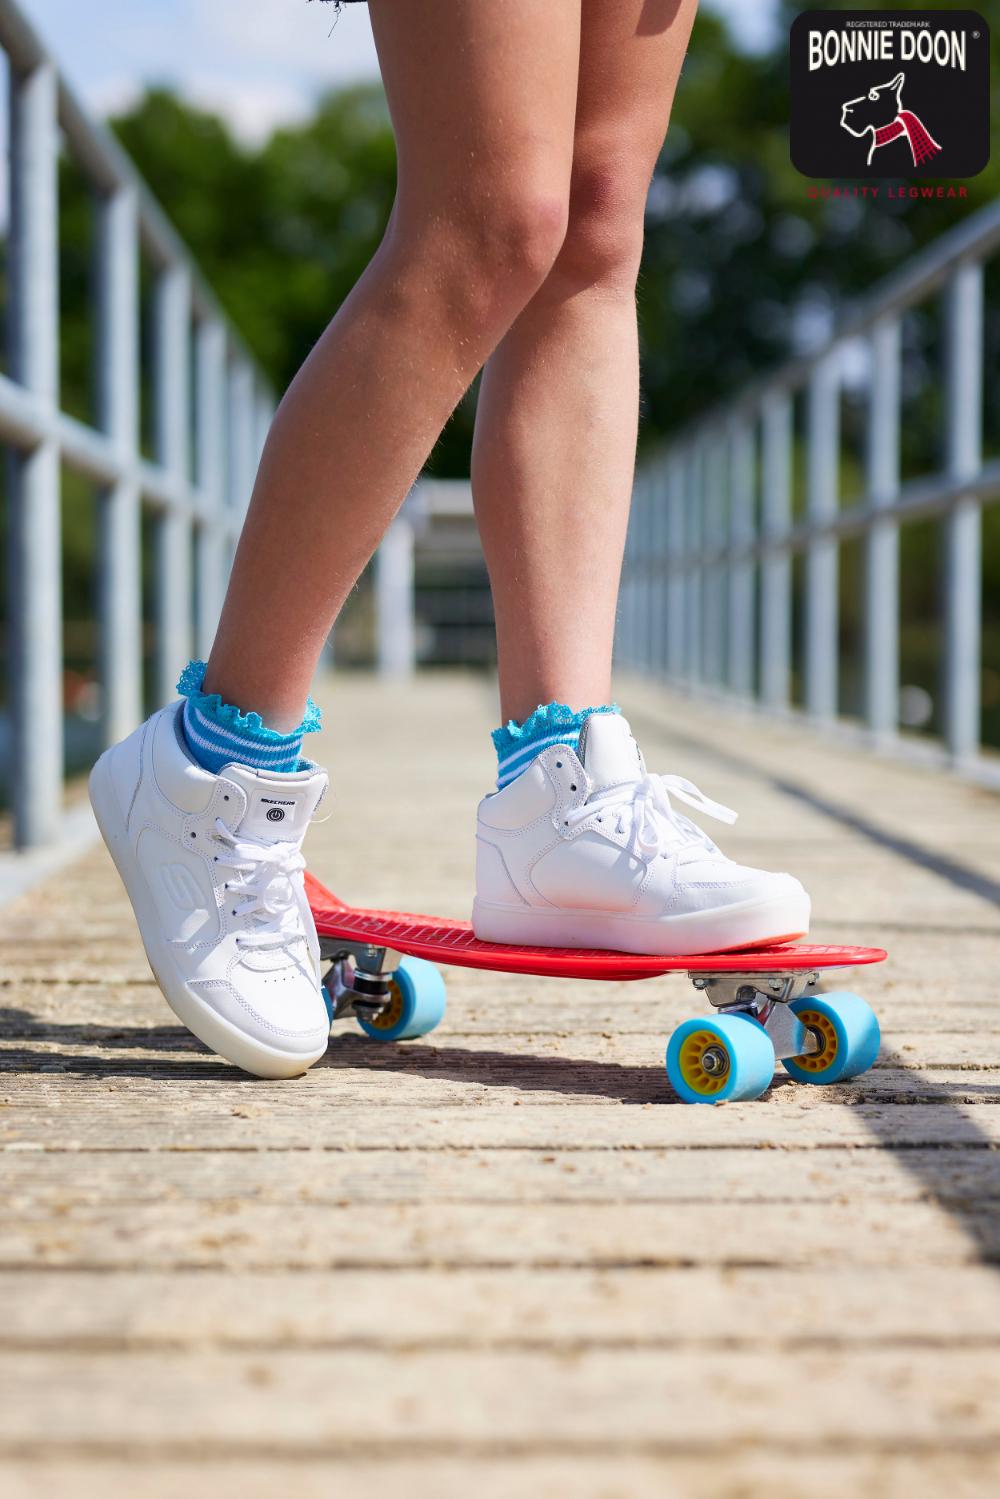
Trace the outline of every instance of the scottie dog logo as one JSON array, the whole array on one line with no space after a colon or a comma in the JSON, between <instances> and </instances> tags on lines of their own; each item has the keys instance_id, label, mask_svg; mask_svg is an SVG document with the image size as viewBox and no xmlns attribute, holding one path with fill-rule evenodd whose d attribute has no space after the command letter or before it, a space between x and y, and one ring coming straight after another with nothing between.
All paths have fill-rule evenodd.
<instances>
[{"instance_id":1,"label":"scottie dog logo","mask_svg":"<svg viewBox=\"0 0 1000 1499\"><path fill-rule=\"evenodd\" d=\"M942 149L916 114L902 107L902 97L906 74L900 72L888 82L870 88L867 93L842 103L840 123L843 129L858 139L870 139L866 164L871 165L877 150L905 136L916 168L933 159Z\"/></svg>"}]
</instances>

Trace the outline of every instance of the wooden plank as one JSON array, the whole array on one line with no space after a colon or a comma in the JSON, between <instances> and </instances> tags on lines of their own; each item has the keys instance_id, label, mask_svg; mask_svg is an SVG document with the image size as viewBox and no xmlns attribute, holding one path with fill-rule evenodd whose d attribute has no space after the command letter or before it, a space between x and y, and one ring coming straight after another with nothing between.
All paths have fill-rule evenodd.
<instances>
[{"instance_id":1,"label":"wooden plank","mask_svg":"<svg viewBox=\"0 0 1000 1499\"><path fill-rule=\"evenodd\" d=\"M821 1295L812 1269L788 1266L771 1269L684 1268L489 1270L343 1270L334 1286L327 1272L233 1274L228 1268L177 1275L159 1272L0 1272L0 1346L8 1355L19 1350L173 1350L330 1348L391 1350L487 1348L573 1352L594 1347L799 1349L819 1346L1000 1347L1000 1277L992 1267L870 1266L860 1275L853 1266L833 1265L823 1270Z\"/></svg>"},{"instance_id":2,"label":"wooden plank","mask_svg":"<svg viewBox=\"0 0 1000 1499\"><path fill-rule=\"evenodd\" d=\"M942 1101L827 1106L827 1099L802 1090L776 1089L765 1103L694 1110L649 1104L621 1109L586 1100L567 1110L534 1100L418 1108L379 1101L377 1112L344 1108L339 1097L309 1096L303 1113L302 1094L282 1085L214 1082L209 1089L189 1078L163 1083L123 1076L97 1081L65 1075L37 1074L5 1079L0 1100L0 1150L57 1152L96 1148L114 1153L217 1150L254 1152L320 1149L338 1154L388 1149L403 1153L465 1149L502 1152L509 1149L626 1151L665 1148L700 1151L760 1147L782 1151L890 1149L898 1152L923 1145L985 1149L1000 1144L1000 1111L981 1103Z\"/></svg>"},{"instance_id":3,"label":"wooden plank","mask_svg":"<svg viewBox=\"0 0 1000 1499\"><path fill-rule=\"evenodd\" d=\"M130 1354L23 1353L0 1368L0 1451L13 1457L29 1451L177 1455L292 1455L421 1453L561 1452L585 1460L589 1454L638 1453L727 1454L748 1446L790 1458L841 1446L848 1431L853 1451L1000 1448L1000 1365L989 1351L852 1349L846 1353L825 1348L782 1354L779 1368L767 1352L686 1350L673 1359L647 1350L583 1351L572 1358L552 1353L486 1352L427 1353L408 1358L375 1350L270 1353L267 1357L204 1352L197 1360L166 1352ZM762 1405L761 1396L780 1380L780 1396Z\"/></svg>"},{"instance_id":4,"label":"wooden plank","mask_svg":"<svg viewBox=\"0 0 1000 1499\"><path fill-rule=\"evenodd\" d=\"M494 979L484 975L483 992L478 992L475 976L458 982L450 975L448 1015L434 1039L436 1045L458 1045L473 1037L535 1037L544 1048L564 1049L568 1040L601 1037L609 1041L634 1035L648 1038L659 1047L675 1024L690 1014L710 1013L700 998L679 983L665 990L655 983L587 984L547 980L541 990L493 990ZM125 1047L138 1052L202 1052L200 1044L173 1019L154 984L22 981L17 985L17 1006L5 1007L0 988L0 1065L37 1044L59 1044L68 1048ZM1000 1017L990 994L980 983L961 1005L942 1006L930 985L928 994L918 995L905 983L877 995L870 988L877 969L848 975L847 985L863 990L878 1009L886 1048L912 1051L927 1062L968 1061L1000 1066ZM336 1026L332 1045L358 1037L350 1021Z\"/></svg>"},{"instance_id":5,"label":"wooden plank","mask_svg":"<svg viewBox=\"0 0 1000 1499\"><path fill-rule=\"evenodd\" d=\"M36 1461L0 1462L0 1490L10 1499L108 1499L109 1495L128 1495L130 1499L177 1499L177 1494L210 1491L214 1499L271 1499L287 1490L292 1472L296 1499L429 1499L496 1499L526 1494L538 1499L698 1499L756 1499L775 1494L775 1455L748 1447L736 1454L711 1452L705 1456L636 1456L622 1451L611 1457L588 1455L587 1459L490 1453L486 1456L430 1457L417 1453L380 1459L304 1460L297 1454L292 1471L286 1461L198 1457L186 1463L164 1455L149 1463L119 1460L59 1461L42 1456ZM801 1453L780 1468L780 1499L940 1499L981 1499L1000 1490L1000 1457L988 1451L892 1452L847 1455L830 1450L821 1454Z\"/></svg>"},{"instance_id":6,"label":"wooden plank","mask_svg":"<svg viewBox=\"0 0 1000 1499\"><path fill-rule=\"evenodd\" d=\"M575 1047L560 1055L558 1048L515 1047L514 1039L501 1050L420 1044L404 1048L373 1047L346 1037L312 1073L308 1088L300 1083L301 1092L334 1107L370 1111L391 1095L393 1105L437 1109L486 1101L500 1092L509 1104L546 1103L574 1107L585 1105L678 1105L658 1058L663 1046L652 1048L648 1063L580 1058ZM860 1078L822 1090L795 1083L779 1071L769 1092L749 1106L759 1108L778 1098L803 1110L869 1103L976 1103L988 1105L1000 1102L1000 1068L975 1066L903 1068L883 1064ZM40 1043L29 1052L9 1053L8 1066L22 1072L34 1069L45 1074L71 1073L82 1079L133 1078L138 1068L148 1078L171 1084L202 1079L205 1085L226 1084L239 1075L208 1054L194 1053L176 1060L168 1056L72 1054ZM690 1126L697 1133L701 1127L692 1120Z\"/></svg>"},{"instance_id":7,"label":"wooden plank","mask_svg":"<svg viewBox=\"0 0 1000 1499\"><path fill-rule=\"evenodd\" d=\"M1000 1261L998 1215L990 1205L967 1204L955 1215L929 1202L848 1202L757 1204L737 1210L727 1203L709 1202L681 1208L622 1201L600 1210L586 1204L533 1204L529 1212L521 1205L425 1203L404 1204L303 1202L295 1206L236 1199L169 1200L148 1205L101 1201L39 1207L17 1200L17 1218L0 1223L0 1269L79 1266L94 1269L168 1268L299 1269L476 1265L487 1267L753 1265L868 1265L961 1264Z\"/></svg>"},{"instance_id":8,"label":"wooden plank","mask_svg":"<svg viewBox=\"0 0 1000 1499\"><path fill-rule=\"evenodd\" d=\"M583 1102L568 1111L535 1100L424 1108L379 1102L378 1114L352 1114L336 1101L302 1111L297 1094L240 1084L205 1088L185 1080L164 1086L125 1077L81 1085L81 1079L47 1074L19 1078L0 1099L0 1151L106 1150L112 1153L215 1150L265 1151L320 1150L365 1155L373 1150L416 1151L451 1150L716 1150L761 1147L767 1150L906 1150L923 1144L982 1150L1000 1144L1000 1111L980 1103L860 1103L831 1107L798 1090L777 1090L766 1103L691 1111L652 1103L634 1108L608 1108L603 1103Z\"/></svg>"},{"instance_id":9,"label":"wooden plank","mask_svg":"<svg viewBox=\"0 0 1000 1499\"><path fill-rule=\"evenodd\" d=\"M884 1152L823 1151L797 1155L765 1148L734 1149L718 1152L648 1148L642 1151L546 1151L510 1149L500 1152L426 1152L368 1151L362 1161L347 1153L304 1150L294 1152L159 1154L153 1164L145 1153L10 1154L5 1162L5 1188L21 1211L36 1214L63 1212L102 1203L110 1207L133 1204L145 1213L172 1200L331 1206L377 1203L549 1205L578 1202L607 1207L618 1203L794 1205L856 1200L896 1204L932 1199L961 1211L970 1202L1000 1205L1000 1171L993 1150L912 1149L901 1160Z\"/></svg>"}]
</instances>

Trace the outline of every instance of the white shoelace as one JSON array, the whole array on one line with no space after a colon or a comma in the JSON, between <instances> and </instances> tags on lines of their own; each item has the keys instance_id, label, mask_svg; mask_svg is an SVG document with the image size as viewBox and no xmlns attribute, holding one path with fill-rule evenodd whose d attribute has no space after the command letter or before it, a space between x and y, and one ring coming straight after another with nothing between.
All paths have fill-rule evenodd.
<instances>
[{"instance_id":1,"label":"white shoelace","mask_svg":"<svg viewBox=\"0 0 1000 1499\"><path fill-rule=\"evenodd\" d=\"M294 891L302 885L306 860L297 847L290 843L263 844L254 840L239 839L219 817L215 824L215 840L222 846L215 858L241 875L240 881L227 881L226 892L232 913L239 918L254 918L254 928L237 936L237 945L267 950L276 950L286 947L290 941L303 940L305 936L299 927L296 903L289 900L289 887Z\"/></svg>"},{"instance_id":2,"label":"white shoelace","mask_svg":"<svg viewBox=\"0 0 1000 1499\"><path fill-rule=\"evenodd\" d=\"M615 830L619 835L625 830L625 818L630 817L631 835L630 851L637 857L650 862L669 847L698 841L711 851L716 846L705 832L673 806L671 796L703 814L726 824L735 823L738 815L735 811L707 797L691 781L679 776L647 773L639 781L610 788L567 814L565 822L571 829L597 815L615 817Z\"/></svg>"}]
</instances>

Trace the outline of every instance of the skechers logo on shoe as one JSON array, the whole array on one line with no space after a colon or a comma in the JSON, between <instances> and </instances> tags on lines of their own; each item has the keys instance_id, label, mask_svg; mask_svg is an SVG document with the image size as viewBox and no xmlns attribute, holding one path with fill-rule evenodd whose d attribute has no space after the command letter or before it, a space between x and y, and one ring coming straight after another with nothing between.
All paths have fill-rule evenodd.
<instances>
[{"instance_id":1,"label":"skechers logo on shoe","mask_svg":"<svg viewBox=\"0 0 1000 1499\"><path fill-rule=\"evenodd\" d=\"M161 870L161 878L168 897L177 908L183 911L196 911L203 908L204 902L197 882L189 870L180 864L164 865Z\"/></svg>"},{"instance_id":2,"label":"skechers logo on shoe","mask_svg":"<svg viewBox=\"0 0 1000 1499\"><path fill-rule=\"evenodd\" d=\"M272 822L279 822L285 819L286 813L284 808L295 808L295 802L290 800L279 801L266 797L261 797L261 804L267 807L266 818Z\"/></svg>"}]
</instances>

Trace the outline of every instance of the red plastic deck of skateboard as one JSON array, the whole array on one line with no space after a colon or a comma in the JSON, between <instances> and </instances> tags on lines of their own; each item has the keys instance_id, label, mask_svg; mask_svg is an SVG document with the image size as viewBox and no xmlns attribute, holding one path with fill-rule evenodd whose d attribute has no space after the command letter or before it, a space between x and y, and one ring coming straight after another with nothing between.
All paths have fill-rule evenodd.
<instances>
[{"instance_id":1,"label":"red plastic deck of skateboard","mask_svg":"<svg viewBox=\"0 0 1000 1499\"><path fill-rule=\"evenodd\" d=\"M305 886L320 937L366 942L447 965L547 976L614 980L639 979L672 971L745 972L797 971L869 964L883 961L887 955L883 949L791 943L715 955L675 956L638 955L602 950L545 948L494 944L477 940L469 923L426 915L361 909L349 907L307 872Z\"/></svg>"}]
</instances>

